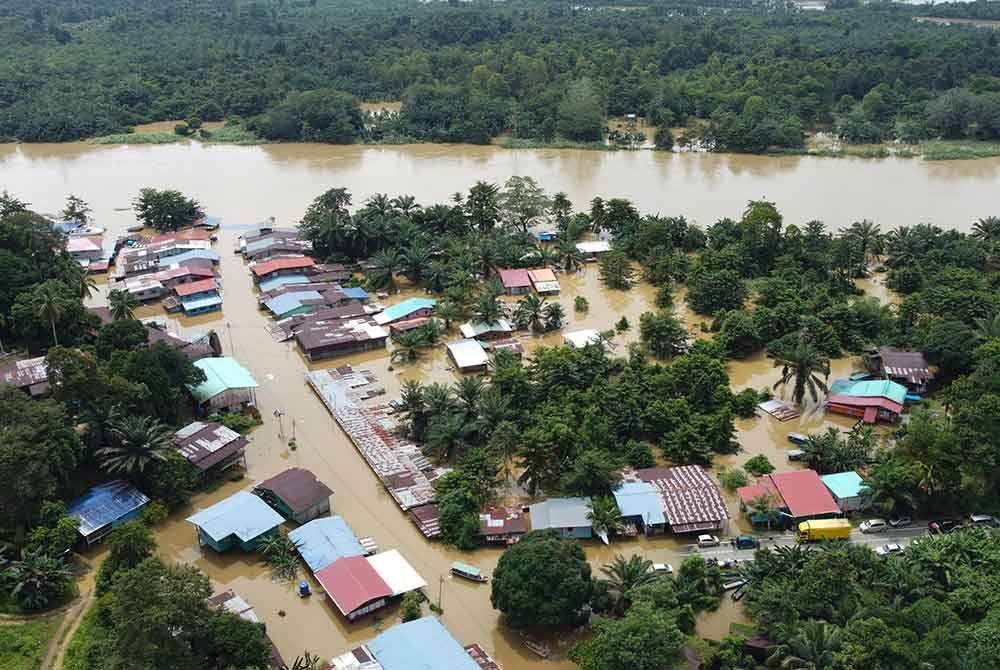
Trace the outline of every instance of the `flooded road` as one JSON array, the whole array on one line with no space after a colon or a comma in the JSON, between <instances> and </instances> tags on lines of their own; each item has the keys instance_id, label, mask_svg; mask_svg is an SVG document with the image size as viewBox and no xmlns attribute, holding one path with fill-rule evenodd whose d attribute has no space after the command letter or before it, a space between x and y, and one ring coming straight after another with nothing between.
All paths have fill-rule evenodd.
<instances>
[{"instance_id":1,"label":"flooded road","mask_svg":"<svg viewBox=\"0 0 1000 670\"><path fill-rule=\"evenodd\" d=\"M851 198L812 199L801 187L809 172L853 165L849 160L787 159L586 152L514 152L475 147L340 148L299 145L264 147L208 147L194 144L140 147L0 146L0 184L41 211L58 211L67 193L74 192L91 202L97 220L113 237L135 222L128 204L142 186L175 187L200 200L208 213L224 218L219 243L224 311L191 319L169 315L171 329L184 332L216 329L225 351L251 370L260 385L256 400L266 423L251 434L246 478L195 498L190 509L174 514L156 533L161 557L192 563L207 573L217 588L233 588L255 607L287 661L307 650L329 659L399 620L393 608L350 625L325 602L316 583L312 598L298 599L292 582L274 581L258 557L236 551L221 555L199 549L194 529L183 520L189 514L292 465L308 468L333 489L333 513L342 515L360 536L372 536L382 550L398 548L428 583L429 598L442 601L444 625L464 644L480 642L506 670L575 667L564 657L572 637L552 642L555 658L543 662L530 654L489 605L489 587L452 579L447 573L452 560L464 560L492 573L502 550L484 548L468 555L425 540L391 498L303 380L309 366L292 343L276 343L263 329L268 320L257 308L252 281L243 260L230 252L238 235L254 223L274 214L282 225L292 224L316 194L331 186L348 186L358 202L374 191L413 193L422 204L444 199L478 179L500 181L513 174L532 174L548 191L566 190L579 206L597 194L632 197L641 210L687 215L702 220L739 213L748 197L777 198L789 223L805 218L878 218L878 212L847 212ZM614 338L615 354L624 356L628 343L637 340L639 314L653 309L654 290L644 283L627 292L604 291L593 263L577 274L559 274L567 331L581 328L610 329L624 315L633 327ZM958 170L945 199L966 226L973 207L993 199L1000 162L978 161L967 166L885 161L854 164L870 178L879 170L898 188L898 169L928 184L907 184L908 198L872 200L889 213L927 195L933 168ZM762 452L780 469L787 468L788 431L809 432L827 425L849 428L848 420L828 418L814 407L786 424L766 416L737 422L741 452L718 460L718 465L737 465ZM335 359L316 367L349 365L371 370L388 393L377 402L395 398L403 379L451 382L457 379L440 347L414 365L389 366L388 352L376 351ZM620 551L679 566L687 547L671 536L585 546L595 574ZM729 365L734 389L770 387L780 371L759 355ZM700 618L699 633L720 639L733 621L744 621L740 607L726 601L718 611ZM520 337L529 353L536 346L560 344L560 333ZM703 319L690 313L677 290L674 309L694 331ZM858 361L846 358L833 363L836 378L850 373ZM741 529L735 496L727 493L732 515L731 530ZM887 300L893 296L874 282L864 290ZM576 313L573 303L577 295L588 298L589 311ZM142 307L137 316L164 316L160 306ZM754 161L774 161L774 167L751 168ZM286 414L280 425L272 416L276 409ZM286 446L294 430L297 449ZM786 203L777 191L794 195Z\"/></svg>"}]
</instances>

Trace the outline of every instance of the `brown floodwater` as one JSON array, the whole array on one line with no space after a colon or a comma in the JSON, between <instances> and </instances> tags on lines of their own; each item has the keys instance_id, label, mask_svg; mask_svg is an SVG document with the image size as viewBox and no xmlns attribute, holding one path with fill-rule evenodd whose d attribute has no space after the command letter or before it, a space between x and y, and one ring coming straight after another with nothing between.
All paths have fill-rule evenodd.
<instances>
[{"instance_id":1,"label":"brown floodwater","mask_svg":"<svg viewBox=\"0 0 1000 670\"><path fill-rule=\"evenodd\" d=\"M362 536L373 536L381 549L398 548L428 582L428 596L442 599L444 624L464 644L480 642L506 670L574 667L564 656L575 635L550 640L554 658L543 661L530 654L489 605L489 587L453 579L447 574L452 560L464 560L492 573L502 550L482 549L467 554L427 541L398 508L303 379L309 365L291 343L276 343L264 329L268 319L257 309L252 280L241 258L230 252L239 232L273 214L284 226L293 222L317 193L332 186L348 186L359 201L372 191L411 192L423 203L442 200L478 179L502 180L511 174L534 174L548 190L565 190L580 204L595 194L631 196L642 209L681 213L703 220L739 212L745 198L787 192L789 205L818 210L801 216L839 215L849 203L843 196L815 202L801 189L805 173L839 169L840 179L853 183L855 171L882 175L897 188L898 169L915 181L906 193L922 199L938 166L913 162L800 159L586 152L511 152L485 147L344 148L301 145L258 147L210 147L192 143L183 145L123 147L52 145L0 146L0 184L42 211L58 210L67 193L74 192L90 201L97 221L115 235L134 223L128 203L142 186L174 187L198 198L210 214L224 217L218 245L225 310L191 319L165 314L159 305L143 306L137 315L166 318L175 332L217 330L225 351L251 370L260 385L256 399L266 423L252 433L246 478L197 497L156 531L161 557L198 565L219 589L234 588L254 606L281 652L289 659L305 650L330 658L399 620L393 608L351 625L333 611L314 582L312 598L298 599L292 582L274 581L258 557L236 551L221 555L201 550L186 516L289 466L308 467L334 490L333 507ZM626 292L604 290L593 263L576 274L559 274L562 291L558 298L567 316L565 331L580 328L610 329L624 315L633 327L612 339L615 354L637 339L639 315L653 309L654 289L643 283ZM830 425L846 430L851 422L809 406L801 418L783 424L769 417L737 421L737 438L743 451L718 459L718 466L739 465L755 454L766 454L778 468L787 467L788 431L808 432ZM349 365L374 372L386 392L376 403L395 398L403 379L453 382L457 377L440 346L415 364L390 366L387 351L368 352L324 362L321 366ZM940 188L958 213L968 212L971 200L992 200L1000 161L939 166L956 174L939 176L966 198ZM618 552L680 565L688 544L670 536L586 544L587 555L596 572ZM765 356L757 355L729 365L734 389L770 387L780 373ZM745 621L741 608L726 600L718 611L700 617L698 633L716 639L726 635L731 623ZM689 312L678 289L674 309L697 337L704 318ZM529 354L536 346L560 344L560 333L541 336L519 335ZM878 279L860 284L870 294L888 302L892 297ZM834 377L849 374L859 362L849 358L833 361ZM726 494L733 517L731 531L743 530L734 494ZM576 313L573 302L578 295L587 298L589 310ZM415 292L409 288L383 302L392 303ZM102 304L107 287L103 284L92 302ZM280 425L272 416L276 408L286 413ZM902 198L892 204L906 208L912 199ZM297 449L286 446L294 429ZM734 197L728 190L750 189Z\"/></svg>"}]
</instances>

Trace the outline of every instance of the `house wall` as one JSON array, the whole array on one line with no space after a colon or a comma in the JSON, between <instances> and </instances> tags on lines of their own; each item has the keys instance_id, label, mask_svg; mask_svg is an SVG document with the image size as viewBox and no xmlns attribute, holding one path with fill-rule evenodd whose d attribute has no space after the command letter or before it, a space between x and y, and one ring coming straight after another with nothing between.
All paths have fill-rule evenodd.
<instances>
[{"instance_id":1,"label":"house wall","mask_svg":"<svg viewBox=\"0 0 1000 670\"><path fill-rule=\"evenodd\" d=\"M593 537L593 531L591 527L574 527L572 528L567 528L559 529L562 537L569 539L589 539Z\"/></svg>"},{"instance_id":2,"label":"house wall","mask_svg":"<svg viewBox=\"0 0 1000 670\"><path fill-rule=\"evenodd\" d=\"M320 501L315 505L306 510L300 514L291 517L298 523L303 524L329 512L331 508L329 497Z\"/></svg>"},{"instance_id":3,"label":"house wall","mask_svg":"<svg viewBox=\"0 0 1000 670\"><path fill-rule=\"evenodd\" d=\"M383 607L387 604L387 599L382 598L347 614L347 617L351 622L367 614Z\"/></svg>"},{"instance_id":4,"label":"house wall","mask_svg":"<svg viewBox=\"0 0 1000 670\"><path fill-rule=\"evenodd\" d=\"M101 540L114 529L131 520L138 519L148 504L146 503L134 510L120 517L96 530L88 536L84 536L84 540L87 546L93 545Z\"/></svg>"},{"instance_id":5,"label":"house wall","mask_svg":"<svg viewBox=\"0 0 1000 670\"><path fill-rule=\"evenodd\" d=\"M252 404L251 389L232 389L209 399L205 404L211 409L224 409L242 406L244 404Z\"/></svg>"},{"instance_id":6,"label":"house wall","mask_svg":"<svg viewBox=\"0 0 1000 670\"><path fill-rule=\"evenodd\" d=\"M525 295L530 291L530 287L514 287L505 289L508 295Z\"/></svg>"},{"instance_id":7,"label":"house wall","mask_svg":"<svg viewBox=\"0 0 1000 670\"><path fill-rule=\"evenodd\" d=\"M270 530L246 542L240 542L239 545L241 549L247 552L251 552L255 550L262 539L274 536L279 531L277 526Z\"/></svg>"},{"instance_id":8,"label":"house wall","mask_svg":"<svg viewBox=\"0 0 1000 670\"><path fill-rule=\"evenodd\" d=\"M360 351L365 351L377 349L385 347L385 338L350 343L345 346L334 346L315 349L305 352L310 361L316 361Z\"/></svg>"}]
</instances>

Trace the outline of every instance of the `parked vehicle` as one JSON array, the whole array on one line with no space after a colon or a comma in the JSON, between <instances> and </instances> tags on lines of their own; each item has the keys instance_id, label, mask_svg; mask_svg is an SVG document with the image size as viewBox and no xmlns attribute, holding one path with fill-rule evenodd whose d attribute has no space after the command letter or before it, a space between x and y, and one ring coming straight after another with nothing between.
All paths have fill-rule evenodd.
<instances>
[{"instance_id":1,"label":"parked vehicle","mask_svg":"<svg viewBox=\"0 0 1000 670\"><path fill-rule=\"evenodd\" d=\"M744 534L736 537L731 540L731 545L736 549L754 549L759 548L760 544L759 538L749 535Z\"/></svg>"},{"instance_id":2,"label":"parked vehicle","mask_svg":"<svg viewBox=\"0 0 1000 670\"><path fill-rule=\"evenodd\" d=\"M849 539L852 528L850 522L846 519L841 518L837 519L826 519L801 522L798 526L797 541L802 542L809 542L827 540Z\"/></svg>"},{"instance_id":3,"label":"parked vehicle","mask_svg":"<svg viewBox=\"0 0 1000 670\"><path fill-rule=\"evenodd\" d=\"M794 444L802 446L801 445L805 444L808 440L808 436L800 433L792 432L787 435L787 439Z\"/></svg>"},{"instance_id":4,"label":"parked vehicle","mask_svg":"<svg viewBox=\"0 0 1000 670\"><path fill-rule=\"evenodd\" d=\"M787 452L787 457L789 461L800 461L804 459L806 454L804 450L798 449L792 449Z\"/></svg>"},{"instance_id":5,"label":"parked vehicle","mask_svg":"<svg viewBox=\"0 0 1000 670\"><path fill-rule=\"evenodd\" d=\"M961 527L961 523L959 521L951 519L946 519L928 522L928 532L931 534L947 534Z\"/></svg>"},{"instance_id":6,"label":"parked vehicle","mask_svg":"<svg viewBox=\"0 0 1000 670\"><path fill-rule=\"evenodd\" d=\"M889 525L893 528L901 528L910 526L913 522L912 518L908 515L894 515L889 517Z\"/></svg>"},{"instance_id":7,"label":"parked vehicle","mask_svg":"<svg viewBox=\"0 0 1000 670\"><path fill-rule=\"evenodd\" d=\"M720 545L720 541L716 536L710 535L699 535L697 539L697 543L698 547L702 548L715 547Z\"/></svg>"},{"instance_id":8,"label":"parked vehicle","mask_svg":"<svg viewBox=\"0 0 1000 670\"><path fill-rule=\"evenodd\" d=\"M887 543L887 544L880 546L875 549L876 554L882 557L886 557L895 554L900 553L904 551L904 547L897 543Z\"/></svg>"},{"instance_id":9,"label":"parked vehicle","mask_svg":"<svg viewBox=\"0 0 1000 670\"><path fill-rule=\"evenodd\" d=\"M1000 523L994 516L983 514L974 514L970 516L969 521L972 526L979 527L994 527L992 528L1000 527Z\"/></svg>"},{"instance_id":10,"label":"parked vehicle","mask_svg":"<svg viewBox=\"0 0 1000 670\"><path fill-rule=\"evenodd\" d=\"M652 563L652 571L658 573L670 574L673 573L673 567L668 563Z\"/></svg>"},{"instance_id":11,"label":"parked vehicle","mask_svg":"<svg viewBox=\"0 0 1000 670\"><path fill-rule=\"evenodd\" d=\"M890 526L886 520L878 518L870 519L863 522L859 525L859 530L863 533L867 534L883 532L887 530Z\"/></svg>"},{"instance_id":12,"label":"parked vehicle","mask_svg":"<svg viewBox=\"0 0 1000 670\"><path fill-rule=\"evenodd\" d=\"M450 570L453 575L472 581L480 583L484 583L488 581L478 568L470 565L459 562L453 562Z\"/></svg>"}]
</instances>

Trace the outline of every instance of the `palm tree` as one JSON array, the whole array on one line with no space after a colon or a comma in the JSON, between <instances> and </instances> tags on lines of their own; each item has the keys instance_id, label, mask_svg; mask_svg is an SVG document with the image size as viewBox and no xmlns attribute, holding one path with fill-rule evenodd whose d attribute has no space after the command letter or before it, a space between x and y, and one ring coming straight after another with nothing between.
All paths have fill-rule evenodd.
<instances>
[{"instance_id":1,"label":"palm tree","mask_svg":"<svg viewBox=\"0 0 1000 670\"><path fill-rule=\"evenodd\" d=\"M803 623L796 634L778 648L768 660L768 665L780 662L780 668L791 670L824 670L833 668L836 654L843 646L841 628L823 621L810 620Z\"/></svg>"},{"instance_id":2,"label":"palm tree","mask_svg":"<svg viewBox=\"0 0 1000 670\"><path fill-rule=\"evenodd\" d=\"M818 400L818 389L825 393L827 392L826 382L830 374L830 368L829 359L821 355L812 345L800 338L797 344L789 351L774 358L774 367L782 367L781 378L773 386L774 390L793 382L792 400L796 403L801 405L807 390L814 403ZM819 377L817 373L821 373L824 377Z\"/></svg>"},{"instance_id":3,"label":"palm tree","mask_svg":"<svg viewBox=\"0 0 1000 670\"><path fill-rule=\"evenodd\" d=\"M119 473L129 475L141 473L153 462L165 460L172 446L172 434L169 428L160 423L157 419L149 416L128 416L111 422L109 429L112 445L97 450L96 454L100 460L103 468L109 473L114 474Z\"/></svg>"},{"instance_id":4,"label":"palm tree","mask_svg":"<svg viewBox=\"0 0 1000 670\"><path fill-rule=\"evenodd\" d=\"M428 425L425 442L425 451L430 454L434 454L440 462L451 462L459 451L463 450L466 445L465 438L467 431L467 427L464 416L460 413L433 416Z\"/></svg>"},{"instance_id":5,"label":"palm tree","mask_svg":"<svg viewBox=\"0 0 1000 670\"><path fill-rule=\"evenodd\" d=\"M393 209L406 216L408 216L414 212L419 210L421 206L417 204L414 196L406 194L393 198L390 203Z\"/></svg>"},{"instance_id":6,"label":"palm tree","mask_svg":"<svg viewBox=\"0 0 1000 670\"><path fill-rule=\"evenodd\" d=\"M393 208L388 194L376 193L369 197L364 206L364 212L369 213L377 217L384 218L389 216L392 212Z\"/></svg>"},{"instance_id":7,"label":"palm tree","mask_svg":"<svg viewBox=\"0 0 1000 670\"><path fill-rule=\"evenodd\" d=\"M616 609L621 612L624 608L625 595L632 589L654 581L658 577L652 569L653 562L635 554L626 560L622 555L617 554L612 562L602 567L602 572L606 577L605 581L616 602Z\"/></svg>"},{"instance_id":8,"label":"palm tree","mask_svg":"<svg viewBox=\"0 0 1000 670\"><path fill-rule=\"evenodd\" d=\"M486 324L492 324L505 317L507 310L506 306L500 299L498 294L494 292L493 287L488 284L477 296L473 308L473 316L479 322Z\"/></svg>"},{"instance_id":9,"label":"palm tree","mask_svg":"<svg viewBox=\"0 0 1000 670\"><path fill-rule=\"evenodd\" d=\"M313 655L307 651L301 656L296 657L296 658L291 666L289 666L289 670L320 670L325 664L321 657Z\"/></svg>"},{"instance_id":10,"label":"palm tree","mask_svg":"<svg viewBox=\"0 0 1000 670\"><path fill-rule=\"evenodd\" d=\"M559 257L556 251L552 247L543 245L536 245L528 253L534 263L539 267L546 268L556 265Z\"/></svg>"},{"instance_id":11,"label":"palm tree","mask_svg":"<svg viewBox=\"0 0 1000 670\"><path fill-rule=\"evenodd\" d=\"M1000 337L1000 311L990 319L976 318L975 323L976 327L974 332L980 340L985 341Z\"/></svg>"},{"instance_id":12,"label":"palm tree","mask_svg":"<svg viewBox=\"0 0 1000 670\"><path fill-rule=\"evenodd\" d=\"M371 268L368 274L368 279L375 288L395 291L397 286L395 277L400 271L403 265L403 259L399 251L393 248L388 248L377 252L371 259Z\"/></svg>"},{"instance_id":13,"label":"palm tree","mask_svg":"<svg viewBox=\"0 0 1000 670\"><path fill-rule=\"evenodd\" d=\"M865 220L853 223L846 232L845 236L849 238L860 253L865 264L877 262L880 255L884 251L883 238L879 226L870 220Z\"/></svg>"},{"instance_id":14,"label":"palm tree","mask_svg":"<svg viewBox=\"0 0 1000 670\"><path fill-rule=\"evenodd\" d=\"M128 291L119 289L112 289L108 295L108 303L111 314L115 321L134 319L134 311L138 306L138 301Z\"/></svg>"},{"instance_id":15,"label":"palm tree","mask_svg":"<svg viewBox=\"0 0 1000 670\"><path fill-rule=\"evenodd\" d=\"M591 523L594 532L599 534L604 533L609 537L613 534L619 532L625 527L617 504L611 496L592 498L586 517Z\"/></svg>"},{"instance_id":16,"label":"palm tree","mask_svg":"<svg viewBox=\"0 0 1000 670\"><path fill-rule=\"evenodd\" d=\"M476 426L482 436L489 437L500 424L509 418L511 411L511 399L503 395L494 388L490 387L481 394L476 405L477 411Z\"/></svg>"},{"instance_id":17,"label":"palm tree","mask_svg":"<svg viewBox=\"0 0 1000 670\"><path fill-rule=\"evenodd\" d=\"M66 299L59 289L62 284L57 282L49 281L38 287L34 294L34 300L33 311L36 318L49 321L51 326L54 344L58 346L58 338L55 324L64 318L67 307Z\"/></svg>"},{"instance_id":18,"label":"palm tree","mask_svg":"<svg viewBox=\"0 0 1000 670\"><path fill-rule=\"evenodd\" d=\"M420 282L424 277L425 270L429 268L431 259L431 250L427 244L420 239L416 239L405 253L403 260L403 273L412 283Z\"/></svg>"},{"instance_id":19,"label":"palm tree","mask_svg":"<svg viewBox=\"0 0 1000 670\"><path fill-rule=\"evenodd\" d=\"M89 273L81 267L77 266L73 273L72 282L72 286L80 299L83 300L90 297L97 288L97 284Z\"/></svg>"},{"instance_id":20,"label":"palm tree","mask_svg":"<svg viewBox=\"0 0 1000 670\"><path fill-rule=\"evenodd\" d=\"M770 529L773 522L777 521L780 516L775 500L772 496L764 494L752 499L749 509L752 519L759 519L763 518L766 522L768 530Z\"/></svg>"},{"instance_id":21,"label":"palm tree","mask_svg":"<svg viewBox=\"0 0 1000 670\"><path fill-rule=\"evenodd\" d=\"M19 560L11 561L3 573L4 581L11 586L10 594L25 610L41 610L64 592L66 585L72 577L62 558L46 555L41 549L23 551Z\"/></svg>"},{"instance_id":22,"label":"palm tree","mask_svg":"<svg viewBox=\"0 0 1000 670\"><path fill-rule=\"evenodd\" d=\"M390 355L390 362L394 362L412 363L420 359L423 354L423 349L428 346L426 335L419 328L412 330L406 331L393 336L393 341L394 347Z\"/></svg>"},{"instance_id":23,"label":"palm tree","mask_svg":"<svg viewBox=\"0 0 1000 670\"><path fill-rule=\"evenodd\" d=\"M402 384L399 398L391 403L393 410L401 414L409 425L410 433L415 439L420 440L426 423L426 403L423 392L424 388L418 380L404 380Z\"/></svg>"},{"instance_id":24,"label":"palm tree","mask_svg":"<svg viewBox=\"0 0 1000 670\"><path fill-rule=\"evenodd\" d=\"M479 376L473 377L463 377L456 382L454 389L454 395L458 401L459 409L464 412L467 418L473 418L477 416L477 409L479 401L486 388L483 377Z\"/></svg>"},{"instance_id":25,"label":"palm tree","mask_svg":"<svg viewBox=\"0 0 1000 670\"><path fill-rule=\"evenodd\" d=\"M561 304L557 303L550 303L542 310L545 318L545 331L557 330L562 327L565 316L565 312Z\"/></svg>"},{"instance_id":26,"label":"palm tree","mask_svg":"<svg viewBox=\"0 0 1000 670\"><path fill-rule=\"evenodd\" d=\"M991 216L991 217L982 218L973 224L971 236L975 238L979 239L985 242L1000 242L1000 217Z\"/></svg>"},{"instance_id":27,"label":"palm tree","mask_svg":"<svg viewBox=\"0 0 1000 670\"><path fill-rule=\"evenodd\" d=\"M517 305L515 312L515 318L519 327L528 329L535 333L544 330L543 315L543 310L546 302L545 298L533 294L529 294L520 300Z\"/></svg>"},{"instance_id":28,"label":"palm tree","mask_svg":"<svg viewBox=\"0 0 1000 670\"><path fill-rule=\"evenodd\" d=\"M574 272L582 267L584 260L582 253L578 249L574 240L560 237L556 245L556 255L563 269L567 272Z\"/></svg>"},{"instance_id":29,"label":"palm tree","mask_svg":"<svg viewBox=\"0 0 1000 670\"><path fill-rule=\"evenodd\" d=\"M455 408L455 402L450 389L447 385L435 382L424 387L423 394L426 409L428 416L433 417L440 416L452 412Z\"/></svg>"},{"instance_id":30,"label":"palm tree","mask_svg":"<svg viewBox=\"0 0 1000 670\"><path fill-rule=\"evenodd\" d=\"M463 317L461 306L450 300L442 300L437 302L434 308L434 313L439 319L443 320L447 330L450 330L453 322Z\"/></svg>"}]
</instances>

